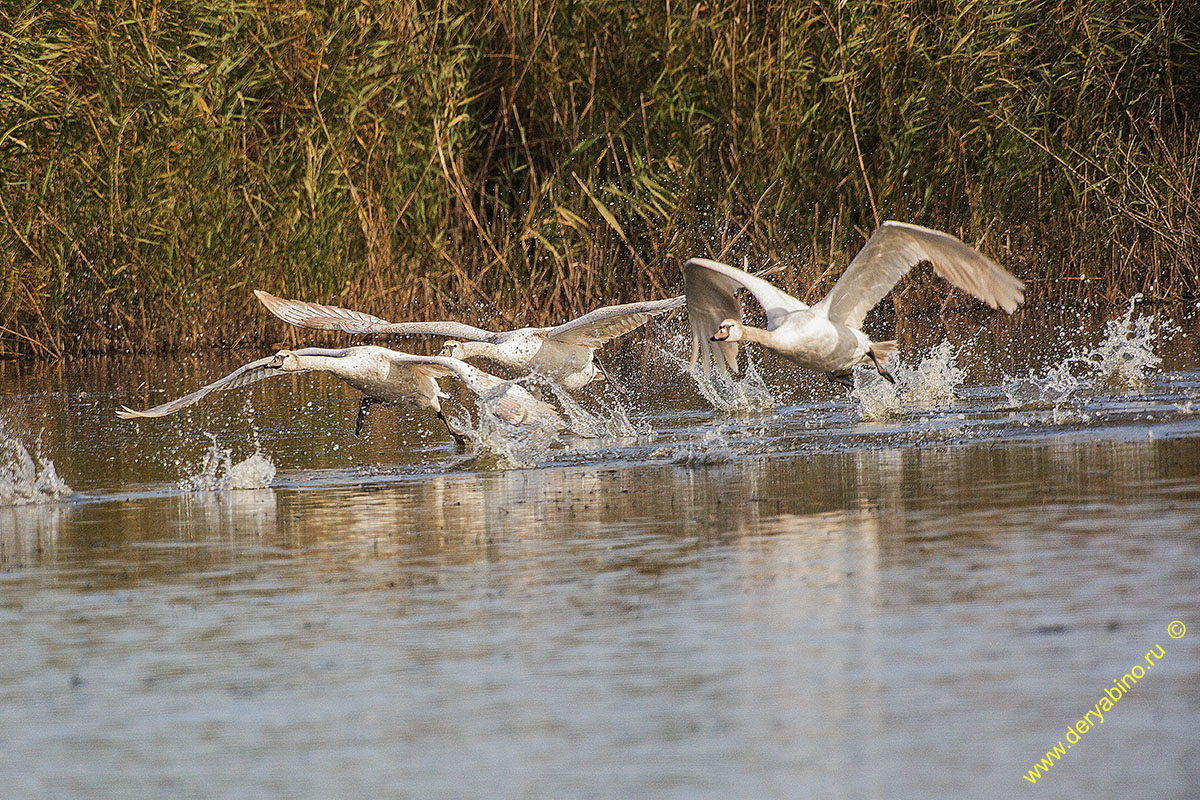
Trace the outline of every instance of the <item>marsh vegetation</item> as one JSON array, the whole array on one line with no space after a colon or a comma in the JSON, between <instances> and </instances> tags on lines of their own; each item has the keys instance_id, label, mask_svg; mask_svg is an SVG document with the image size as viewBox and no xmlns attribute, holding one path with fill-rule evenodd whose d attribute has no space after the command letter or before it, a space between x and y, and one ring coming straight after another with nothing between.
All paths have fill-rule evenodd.
<instances>
[{"instance_id":1,"label":"marsh vegetation","mask_svg":"<svg viewBox=\"0 0 1200 800\"><path fill-rule=\"evenodd\" d=\"M780 284L800 297L821 296L880 219L898 218L950 231L995 257L1028 283L1031 304L1113 306L1140 292L1149 300L1193 300L1200 292L1200 103L1200 25L1191 5L1161 2L851 3L620 3L607 0L498 2L241 2L48 4L16 0L0 13L0 356L263 343L278 335L250 295L254 287L328 303L357 305L393 319L453 316L515 324L557 320L596 304L666 295L681 285L681 261L697 254L760 267L784 264ZM912 312L944 302L914 275L896 301Z\"/></svg>"}]
</instances>

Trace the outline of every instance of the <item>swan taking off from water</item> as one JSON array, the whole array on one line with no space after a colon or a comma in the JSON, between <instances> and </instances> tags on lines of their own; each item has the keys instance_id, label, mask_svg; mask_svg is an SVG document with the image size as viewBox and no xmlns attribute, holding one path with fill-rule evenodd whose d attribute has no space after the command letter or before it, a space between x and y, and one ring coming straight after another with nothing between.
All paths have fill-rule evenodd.
<instances>
[{"instance_id":1,"label":"swan taking off from water","mask_svg":"<svg viewBox=\"0 0 1200 800\"><path fill-rule=\"evenodd\" d=\"M339 307L280 298L256 289L254 294L271 313L290 324L311 329L339 331L356 334L427 335L449 337L441 354L461 359L484 358L518 374L537 371L569 390L576 390L604 376L594 359L595 351L610 340L635 330L656 315L684 305L685 296L599 308L560 326L541 328L528 327L510 331L496 332L452 321L393 323L366 313Z\"/></svg>"},{"instance_id":2,"label":"swan taking off from water","mask_svg":"<svg viewBox=\"0 0 1200 800\"><path fill-rule=\"evenodd\" d=\"M725 264L697 257L684 263L685 293L693 338L691 367L699 363L705 375L711 362L714 372L737 374L738 341L754 341L803 367L826 373L831 380L853 389L852 367L872 362L881 375L894 382L884 363L896 350L896 341L872 342L860 329L865 316L913 266L928 260L938 274L988 305L1012 313L1023 300L1024 283L985 256L949 234L911 224L886 221L875 231L825 298L810 307L762 279ZM744 288L752 294L767 314L766 330L743 324L737 290Z\"/></svg>"},{"instance_id":3,"label":"swan taking off from water","mask_svg":"<svg viewBox=\"0 0 1200 800\"><path fill-rule=\"evenodd\" d=\"M326 372L339 378L365 395L360 402L355 432L360 433L368 406L379 403L419 409L433 409L458 443L465 441L465 433L455 428L441 409L440 400L446 396L437 384L438 377L456 376L501 419L511 425L552 424L558 429L565 427L556 410L548 404L534 397L522 387L487 373L455 358L412 355L377 346L369 345L340 349L308 348L280 351L275 354L241 366L228 375L186 396L143 411L138 411L125 407L115 413L122 418L145 418L166 416L192 405L212 392L240 388L272 376L289 373Z\"/></svg>"}]
</instances>

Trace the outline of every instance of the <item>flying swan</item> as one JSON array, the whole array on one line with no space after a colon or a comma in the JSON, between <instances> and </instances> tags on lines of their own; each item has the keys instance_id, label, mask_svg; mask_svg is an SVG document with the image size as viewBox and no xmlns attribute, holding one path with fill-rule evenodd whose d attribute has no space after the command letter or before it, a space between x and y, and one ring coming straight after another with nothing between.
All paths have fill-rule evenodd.
<instances>
[{"instance_id":1,"label":"flying swan","mask_svg":"<svg viewBox=\"0 0 1200 800\"><path fill-rule=\"evenodd\" d=\"M1012 313L1024 298L1024 283L985 256L949 234L911 224L887 220L875 231L825 298L810 307L758 277L716 261L696 257L684 263L685 295L693 337L691 368L699 363L702 375L710 368L724 375L737 372L738 341L756 342L804 368L826 373L830 380L853 389L853 367L871 363L887 380L895 382L885 365L896 349L896 341L872 342L860 329L865 316L913 266L928 260L939 275L991 306ZM762 329L742 324L742 308L736 296L737 289L748 289L766 313L767 327Z\"/></svg>"},{"instance_id":2,"label":"flying swan","mask_svg":"<svg viewBox=\"0 0 1200 800\"><path fill-rule=\"evenodd\" d=\"M253 293L271 313L290 324L311 329L339 331L356 334L427 335L449 337L440 354L463 360L483 357L519 375L537 371L569 390L576 390L604 376L594 357L595 351L610 340L635 330L656 315L684 305L685 296L599 308L560 326L540 328L528 327L509 331L497 332L451 321L393 323L366 313L340 307L279 298L261 290Z\"/></svg>"},{"instance_id":3,"label":"flying swan","mask_svg":"<svg viewBox=\"0 0 1200 800\"><path fill-rule=\"evenodd\" d=\"M518 385L485 372L455 358L412 355L377 346L369 345L338 349L312 348L285 350L241 366L228 375L188 395L143 411L124 407L115 413L121 418L149 418L170 415L197 402L210 393L240 388L272 376L289 373L322 372L334 375L362 393L354 433L360 434L366 412L371 405L382 404L435 411L457 442L464 443L467 434L454 426L442 411L440 400L446 396L437 384L438 377L455 376L480 398L488 400L490 409L510 425L553 424L557 429L565 427L556 410Z\"/></svg>"}]
</instances>

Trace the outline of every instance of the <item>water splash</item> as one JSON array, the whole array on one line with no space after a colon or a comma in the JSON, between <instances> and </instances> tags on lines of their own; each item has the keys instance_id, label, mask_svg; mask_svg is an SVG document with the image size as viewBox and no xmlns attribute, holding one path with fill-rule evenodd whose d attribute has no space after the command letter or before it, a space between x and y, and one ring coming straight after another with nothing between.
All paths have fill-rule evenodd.
<instances>
[{"instance_id":1,"label":"water splash","mask_svg":"<svg viewBox=\"0 0 1200 800\"><path fill-rule=\"evenodd\" d=\"M627 408L618 400L609 401L601 396L596 397L599 409L594 412L588 410L566 390L553 381L536 374L525 377L522 382L529 386L538 386L546 389L555 397L566 419L566 426L574 434L588 438L609 438L628 439L653 436L653 429L646 423L636 424L629 419Z\"/></svg>"},{"instance_id":2,"label":"water splash","mask_svg":"<svg viewBox=\"0 0 1200 800\"><path fill-rule=\"evenodd\" d=\"M74 491L57 474L54 463L42 454L40 441L32 454L19 440L0 431L0 506L51 503L56 502L70 495Z\"/></svg>"},{"instance_id":3,"label":"water splash","mask_svg":"<svg viewBox=\"0 0 1200 800\"><path fill-rule=\"evenodd\" d=\"M855 388L851 395L857 407L860 418L866 421L884 421L901 417L905 412L920 411L943 408L953 403L958 389L966 380L966 371L957 365L957 349L945 339L914 366L899 362L894 363L891 370L895 381L895 385L878 376Z\"/></svg>"},{"instance_id":4,"label":"water splash","mask_svg":"<svg viewBox=\"0 0 1200 800\"><path fill-rule=\"evenodd\" d=\"M731 414L741 415L758 413L775 409L780 403L767 386L751 355L747 352L746 366L739 379L719 374L702 374L698 366L692 370L689 362L659 344L658 349L668 362L674 364L680 372L691 377L698 391L715 409Z\"/></svg>"},{"instance_id":5,"label":"water splash","mask_svg":"<svg viewBox=\"0 0 1200 800\"><path fill-rule=\"evenodd\" d=\"M520 469L534 466L543 461L558 438L558 420L548 416L520 424L512 424L505 421L499 410L500 401L513 384L507 381L477 399L478 422L472 426L470 419L454 416L451 421L469 440L473 451L469 459L481 466L500 469Z\"/></svg>"},{"instance_id":6,"label":"water splash","mask_svg":"<svg viewBox=\"0 0 1200 800\"><path fill-rule=\"evenodd\" d=\"M751 414L772 410L781 404L767 386L756 365L752 360L748 359L740 379L735 379L722 375L700 375L697 370L690 373L695 381L699 391L716 409L733 414Z\"/></svg>"},{"instance_id":7,"label":"water splash","mask_svg":"<svg viewBox=\"0 0 1200 800\"><path fill-rule=\"evenodd\" d=\"M730 462L735 454L724 434L724 427L720 426L707 432L700 442L679 447L667 452L670 463L681 466L691 467L719 465Z\"/></svg>"},{"instance_id":8,"label":"water splash","mask_svg":"<svg viewBox=\"0 0 1200 800\"><path fill-rule=\"evenodd\" d=\"M1080 360L1072 356L1049 368L1041 375L1032 370L1024 377L1004 377L1002 387L1009 406L1015 409L1053 408L1058 405L1069 402L1081 395L1091 395L1086 391L1087 381L1076 378L1072 373L1072 366Z\"/></svg>"},{"instance_id":9,"label":"water splash","mask_svg":"<svg viewBox=\"0 0 1200 800\"><path fill-rule=\"evenodd\" d=\"M481 403L478 425L469 433L474 449L474 459L482 464L501 469L522 469L532 467L543 461L558 438L557 426L551 420L541 420L531 424L513 425L506 422Z\"/></svg>"},{"instance_id":10,"label":"water splash","mask_svg":"<svg viewBox=\"0 0 1200 800\"><path fill-rule=\"evenodd\" d=\"M1018 408L1041 407L1054 408L1091 399L1099 392L1115 392L1138 391L1148 387L1150 373L1159 369L1161 358L1154 352L1158 337L1156 326L1161 327L1153 314L1134 318L1135 303L1142 298L1140 294L1134 297L1123 317L1106 323L1104 337L1099 343L1081 352L1068 356L1041 374L1031 370L1023 377L1004 377L1003 389L1010 406Z\"/></svg>"},{"instance_id":11,"label":"water splash","mask_svg":"<svg viewBox=\"0 0 1200 800\"><path fill-rule=\"evenodd\" d=\"M233 463L231 450L219 447L215 436L206 432L211 441L211 445L205 456L200 472L182 480L180 486L186 491L199 492L208 491L247 490L267 488L274 479L277 469L270 459L261 453L255 440L256 451L244 460Z\"/></svg>"},{"instance_id":12,"label":"water splash","mask_svg":"<svg viewBox=\"0 0 1200 800\"><path fill-rule=\"evenodd\" d=\"M1094 371L1096 384L1111 390L1143 389L1149 383L1148 374L1160 367L1162 359L1153 350L1158 341L1154 328L1156 320L1154 314L1133 318L1135 304L1143 297L1139 293L1131 301L1123 318L1106 323L1105 338L1085 358Z\"/></svg>"}]
</instances>

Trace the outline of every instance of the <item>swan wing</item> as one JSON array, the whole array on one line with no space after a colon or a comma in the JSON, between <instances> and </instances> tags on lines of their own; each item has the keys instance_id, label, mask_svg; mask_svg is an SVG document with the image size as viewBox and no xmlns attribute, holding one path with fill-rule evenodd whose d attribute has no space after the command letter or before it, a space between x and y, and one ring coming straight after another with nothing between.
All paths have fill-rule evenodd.
<instances>
[{"instance_id":1,"label":"swan wing","mask_svg":"<svg viewBox=\"0 0 1200 800\"><path fill-rule=\"evenodd\" d=\"M254 290L255 297L275 316L295 326L320 330L338 331L355 334L428 335L464 340L490 340L498 336L495 332L452 321L394 323L366 313L341 307L280 298L261 290Z\"/></svg>"},{"instance_id":2,"label":"swan wing","mask_svg":"<svg viewBox=\"0 0 1200 800\"><path fill-rule=\"evenodd\" d=\"M507 381L454 357L444 356L426 356L394 352L388 356L393 362L423 370L436 377L455 377L462 381L471 391L478 395L485 394Z\"/></svg>"},{"instance_id":3,"label":"swan wing","mask_svg":"<svg viewBox=\"0 0 1200 800\"><path fill-rule=\"evenodd\" d=\"M742 320L742 309L735 293L740 289L746 289L752 294L765 311L770 329L793 311L807 309L807 305L758 277L736 268L709 259L693 258L684 264L685 295L693 339L691 366L695 367L698 360L706 371L710 359L718 370L737 372L738 344L728 342L712 342L711 338L725 319Z\"/></svg>"},{"instance_id":4,"label":"swan wing","mask_svg":"<svg viewBox=\"0 0 1200 800\"><path fill-rule=\"evenodd\" d=\"M682 295L672 298L603 307L592 311L574 320L546 330L544 334L547 339L569 344L591 347L600 347L608 341L632 331L649 321L653 316L683 306L686 298Z\"/></svg>"},{"instance_id":5,"label":"swan wing","mask_svg":"<svg viewBox=\"0 0 1200 800\"><path fill-rule=\"evenodd\" d=\"M150 418L167 416L194 404L212 392L236 389L282 373L278 368L279 361L278 356L272 355L244 365L222 378L205 386L200 389L185 396L143 411L137 411L126 406L116 412L117 416L124 418Z\"/></svg>"},{"instance_id":6,"label":"swan wing","mask_svg":"<svg viewBox=\"0 0 1200 800\"><path fill-rule=\"evenodd\" d=\"M867 312L877 304L911 268L924 261L929 261L936 272L955 286L968 292L993 308L1001 308L1010 313L1024 300L1023 282L988 258L950 234L907 223L886 221L876 230L826 297L816 304L815 310L824 309L829 319L856 328L860 327Z\"/></svg>"}]
</instances>

